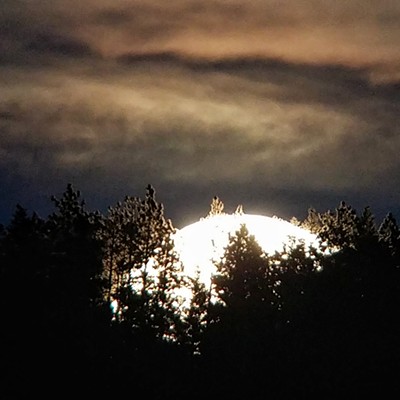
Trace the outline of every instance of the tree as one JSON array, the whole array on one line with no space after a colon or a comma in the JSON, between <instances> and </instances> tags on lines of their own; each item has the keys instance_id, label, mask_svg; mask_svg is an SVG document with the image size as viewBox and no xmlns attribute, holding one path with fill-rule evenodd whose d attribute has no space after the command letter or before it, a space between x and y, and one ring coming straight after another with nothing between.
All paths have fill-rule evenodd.
<instances>
[{"instance_id":1,"label":"tree","mask_svg":"<svg viewBox=\"0 0 400 400\"><path fill-rule=\"evenodd\" d=\"M0 234L2 244L0 248L4 259L2 264L4 272L15 274L15 281L20 282L27 281L32 278L43 269L46 258L45 254L43 253L46 249L46 233L45 222L35 213L29 216L27 210L17 203L16 209L10 222L7 228L3 228ZM21 276L17 279L17 275Z\"/></svg>"},{"instance_id":2,"label":"tree","mask_svg":"<svg viewBox=\"0 0 400 400\"><path fill-rule=\"evenodd\" d=\"M50 376L49 381L60 382L67 374L67 364L69 368L68 375L72 381L82 373L90 370L91 365L90 350L98 344L97 339L101 337L102 293L101 281L98 280L102 272L101 255L95 235L96 225L94 214L86 212L78 192L69 184L61 199L52 198L57 209L45 221L35 214L29 215L25 209L18 205L11 221L5 230L1 245L2 261L1 291L4 298L3 334L7 335L7 351L11 357L6 362L11 375L18 381L18 387L23 386L29 381L33 392L39 386L43 375ZM41 360L40 377L38 367L34 360Z\"/></svg>"},{"instance_id":3,"label":"tree","mask_svg":"<svg viewBox=\"0 0 400 400\"><path fill-rule=\"evenodd\" d=\"M253 235L250 235L247 227L243 224L235 234L231 237L228 245L225 250L223 258L217 265L218 275L214 277L213 282L218 295L224 304L235 307L236 304L251 300L252 302L256 299L261 301L265 301L268 294L265 284L269 276L268 259Z\"/></svg>"},{"instance_id":4,"label":"tree","mask_svg":"<svg viewBox=\"0 0 400 400\"><path fill-rule=\"evenodd\" d=\"M100 236L103 240L105 269L109 283L108 292L108 298L117 299L118 309L116 316L120 322L137 332L141 332L157 338L174 337L178 322L178 305L175 296L175 290L179 284L179 274L181 267L174 248L173 235L175 231L170 220L165 218L163 205L156 201L154 188L150 184L146 189L145 199L136 198L127 196L124 201L109 209L108 217L103 221Z\"/></svg>"},{"instance_id":5,"label":"tree","mask_svg":"<svg viewBox=\"0 0 400 400\"><path fill-rule=\"evenodd\" d=\"M80 191L74 189L69 183L66 190L60 199L51 197L56 209L49 217L47 224L52 247L50 276L59 294L54 294L60 301L63 295L66 308L76 307L77 315L88 307L95 306L102 302L103 296L103 289L101 251L100 243L96 235L99 225L100 217L99 213L86 211L84 199L82 201Z\"/></svg>"},{"instance_id":6,"label":"tree","mask_svg":"<svg viewBox=\"0 0 400 400\"><path fill-rule=\"evenodd\" d=\"M307 229L321 237L322 243L338 250L356 250L377 251L378 233L373 214L368 206L358 215L356 210L342 201L333 213L330 209L324 213L319 213L314 209L309 209L307 218L300 224L303 228Z\"/></svg>"},{"instance_id":7,"label":"tree","mask_svg":"<svg viewBox=\"0 0 400 400\"><path fill-rule=\"evenodd\" d=\"M308 210L308 214L304 221L299 224L298 225L305 229L310 231L313 233L317 234L321 231L322 227L322 223L320 214L313 208L309 208Z\"/></svg>"},{"instance_id":8,"label":"tree","mask_svg":"<svg viewBox=\"0 0 400 400\"><path fill-rule=\"evenodd\" d=\"M125 282L130 280L130 272L134 267L134 257L136 260L140 257L135 246L138 229L138 223L140 203L139 199L127 196L123 202L119 202L115 207L109 207L107 216L102 218L100 227L98 231L98 236L102 244L103 254L104 277L107 283L105 295L109 303L111 303Z\"/></svg>"},{"instance_id":9,"label":"tree","mask_svg":"<svg viewBox=\"0 0 400 400\"><path fill-rule=\"evenodd\" d=\"M292 323L296 320L303 319L308 311L303 307L304 298L310 295L309 290L315 274L320 273L324 269L327 257L323 253L324 247L315 247L312 245L306 245L304 240L296 240L296 238L290 238L289 242L284 244L283 250L271 256L272 272L274 275L274 291L276 295L276 300L280 314L279 318L281 325Z\"/></svg>"},{"instance_id":10,"label":"tree","mask_svg":"<svg viewBox=\"0 0 400 400\"><path fill-rule=\"evenodd\" d=\"M7 320L14 318L19 321L27 321L34 316L44 300L43 285L48 275L48 263L50 246L45 222L34 213L29 217L27 210L18 204L8 226L1 231L0 238L0 288L4 315Z\"/></svg>"},{"instance_id":11,"label":"tree","mask_svg":"<svg viewBox=\"0 0 400 400\"><path fill-rule=\"evenodd\" d=\"M243 224L231 238L222 258L217 264L218 274L212 278L213 287L221 303L215 305L211 311L211 320L219 326L225 336L230 336L231 344L246 352L250 350L250 343L263 343L267 337L266 332L270 330L273 323L273 316L276 305L273 279L268 258L255 239L254 235L250 235L247 227ZM256 346L251 350L255 351Z\"/></svg>"},{"instance_id":12,"label":"tree","mask_svg":"<svg viewBox=\"0 0 400 400\"><path fill-rule=\"evenodd\" d=\"M183 341L189 348L191 354L197 355L201 354L202 339L208 326L209 314L209 309L211 298L211 293L204 283L200 281L200 272L198 269L194 278L188 277L189 281L188 287L190 288L192 294L189 307L183 314L183 321L185 329L184 332L185 337Z\"/></svg>"},{"instance_id":13,"label":"tree","mask_svg":"<svg viewBox=\"0 0 400 400\"><path fill-rule=\"evenodd\" d=\"M208 216L214 216L221 215L223 214L224 206L223 202L220 200L218 196L214 196L211 203L210 208L210 210Z\"/></svg>"},{"instance_id":14,"label":"tree","mask_svg":"<svg viewBox=\"0 0 400 400\"><path fill-rule=\"evenodd\" d=\"M397 222L392 213L389 213L384 219L380 225L378 233L379 237L379 241L385 246L388 251L390 255L397 265L400 265L400 230L398 226Z\"/></svg>"},{"instance_id":15,"label":"tree","mask_svg":"<svg viewBox=\"0 0 400 400\"><path fill-rule=\"evenodd\" d=\"M322 226L321 230L319 232L320 237L330 245L330 246L342 248L355 248L355 239L358 233L357 229L358 221L357 213L352 207L347 205L343 200L336 209L334 213L330 211L320 215Z\"/></svg>"}]
</instances>

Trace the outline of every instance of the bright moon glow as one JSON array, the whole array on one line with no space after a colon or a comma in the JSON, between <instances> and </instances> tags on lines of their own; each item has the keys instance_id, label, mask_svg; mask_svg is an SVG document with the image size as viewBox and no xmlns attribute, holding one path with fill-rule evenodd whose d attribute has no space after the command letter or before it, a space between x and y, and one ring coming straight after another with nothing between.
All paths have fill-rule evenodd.
<instances>
[{"instance_id":1,"label":"bright moon glow","mask_svg":"<svg viewBox=\"0 0 400 400\"><path fill-rule=\"evenodd\" d=\"M212 261L219 261L224 254L224 250L229 242L229 237L233 235L239 230L241 225L245 224L250 234L255 236L255 238L263 250L269 254L283 250L284 244L289 242L290 236L296 240L304 240L306 245L317 244L317 237L308 231L276 217L269 217L257 215L243 214L222 214L220 215L210 216L190 225L186 226L175 234L175 245L184 267L184 274L194 277L198 269L200 273L200 279L204 284L209 284L212 274L216 273L216 268Z\"/></svg>"}]
</instances>

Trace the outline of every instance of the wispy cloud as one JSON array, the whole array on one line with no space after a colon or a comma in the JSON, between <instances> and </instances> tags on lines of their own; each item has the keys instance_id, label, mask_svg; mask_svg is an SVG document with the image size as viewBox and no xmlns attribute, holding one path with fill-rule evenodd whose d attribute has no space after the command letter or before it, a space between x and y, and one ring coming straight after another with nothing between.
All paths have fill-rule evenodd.
<instances>
[{"instance_id":1,"label":"wispy cloud","mask_svg":"<svg viewBox=\"0 0 400 400\"><path fill-rule=\"evenodd\" d=\"M339 2L311 1L299 2L253 1L245 4L238 1L173 1L92 1L62 0L38 3L4 0L4 11L0 16L0 86L0 175L39 183L49 189L72 178L94 191L107 186L109 191L125 191L150 182L183 193L187 188L201 198L207 187L233 193L233 187L265 197L265 192L285 209L284 192L301 199L304 193L371 193L371 188L379 187L379 193L387 198L397 196L394 188L399 185L400 168L397 155L400 150L400 94L398 82L400 61L398 16L400 7L397 3L376 0Z\"/></svg>"},{"instance_id":2,"label":"wispy cloud","mask_svg":"<svg viewBox=\"0 0 400 400\"><path fill-rule=\"evenodd\" d=\"M173 2L141 0L131 1L89 0L83 3L77 0L60 0L49 3L7 1L3 7L4 11L0 17L2 36L18 41L30 41L33 36L46 34L54 48L61 44L54 43L55 32L62 38L67 37L68 43L81 43L104 56L117 56L127 53L140 53L170 51L189 56L213 58L255 56L266 58L279 58L291 62L344 64L350 66L370 66L374 72L374 79L399 79L400 51L398 44L400 33L398 21L400 16L400 6L397 2L372 0L338 2L309 0L300 2L293 0L283 2L258 0L246 3L236 0L227 1L205 0L201 2L177 0Z\"/></svg>"}]
</instances>

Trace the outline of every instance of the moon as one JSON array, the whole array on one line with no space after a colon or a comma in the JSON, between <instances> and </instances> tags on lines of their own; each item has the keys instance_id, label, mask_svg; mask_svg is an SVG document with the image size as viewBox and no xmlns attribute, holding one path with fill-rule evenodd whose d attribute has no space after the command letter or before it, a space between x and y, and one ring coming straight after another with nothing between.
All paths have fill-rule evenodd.
<instances>
[{"instance_id":1,"label":"moon","mask_svg":"<svg viewBox=\"0 0 400 400\"><path fill-rule=\"evenodd\" d=\"M175 247L180 257L186 275L193 277L196 275L196 271L199 271L200 281L209 285L212 275L216 273L216 268L213 262L219 260L223 255L225 247L228 245L230 236L235 234L239 229L242 224L245 224L250 234L254 235L259 244L264 251L269 254L283 250L285 244L292 238L299 240L303 240L306 245L317 244L317 237L310 232L285 220L275 217L271 217L240 213L242 214L224 214L209 216L200 220L181 229L176 232L174 237Z\"/></svg>"}]
</instances>

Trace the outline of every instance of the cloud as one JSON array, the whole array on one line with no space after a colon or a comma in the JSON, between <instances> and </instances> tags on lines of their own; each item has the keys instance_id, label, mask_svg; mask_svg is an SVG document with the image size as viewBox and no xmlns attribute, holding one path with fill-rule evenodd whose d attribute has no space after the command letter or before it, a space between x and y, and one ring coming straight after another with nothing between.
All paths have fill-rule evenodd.
<instances>
[{"instance_id":1,"label":"cloud","mask_svg":"<svg viewBox=\"0 0 400 400\"><path fill-rule=\"evenodd\" d=\"M51 53L62 56L68 56L76 58L92 55L92 52L88 45L84 43L77 40L61 36L43 32L45 33L38 33L27 43L26 48L29 51L40 53Z\"/></svg>"},{"instance_id":2,"label":"cloud","mask_svg":"<svg viewBox=\"0 0 400 400\"><path fill-rule=\"evenodd\" d=\"M311 1L299 2L252 1L247 4L237 1L158 1L56 0L50 8L47 2L23 3L5 1L5 6L0 18L0 49L5 49L0 65L0 179L21 195L28 182L42 192L52 193L71 180L86 189L95 201L108 200L142 189L148 182L154 184L170 203L184 208L187 202L202 202L216 194L240 201L241 196L256 210L261 203L283 213L297 207L296 198L305 210L311 198L330 200L354 194L369 196L378 204L398 198L395 189L399 184L400 112L398 26L396 17L400 14L398 3L371 0L340 2ZM378 191L385 199L379 201Z\"/></svg>"},{"instance_id":3,"label":"cloud","mask_svg":"<svg viewBox=\"0 0 400 400\"><path fill-rule=\"evenodd\" d=\"M22 81L20 75L15 72L5 80L14 79L13 89L6 93L1 108L3 136L2 146L13 156L16 164L23 162L24 157L30 160L35 151L41 154L41 162L54 163L58 170L100 168L111 175L122 174L127 177L132 172L172 182L198 182L204 184L209 180L234 183L253 179L279 187L292 186L324 187L328 183L338 191L354 184L368 186L391 165L395 167L397 156L390 149L398 149L398 126L393 122L398 119L399 103L387 88L373 90L358 71L300 66L271 61L252 62L235 60L231 63L188 64L172 57L169 66L160 65L158 57L150 57L143 67L143 60L114 70L103 79L98 79L97 74L75 68L61 73L55 69L37 72L39 79ZM22 86L20 91L15 90L18 84Z\"/></svg>"},{"instance_id":4,"label":"cloud","mask_svg":"<svg viewBox=\"0 0 400 400\"><path fill-rule=\"evenodd\" d=\"M6 2L0 21L4 47L6 41L12 41L16 47L38 35L46 33L50 39L50 47L57 46L57 37L66 38L69 44L80 43L94 53L100 53L105 57L118 57L127 53L148 53L173 52L189 57L202 57L210 59L254 57L269 58L278 58L291 63L320 64L333 64L354 67L369 67L371 74L370 78L376 81L393 81L399 79L400 53L398 43L400 28L397 22L400 16L400 6L396 1L354 0L339 2L309 0L300 2L293 0L282 2L256 0L245 4L238 0L223 1L213 0L195 1L179 0L172 2L153 0L112 1L108 0L89 0L84 3L77 0L59 0L51 3Z\"/></svg>"}]
</instances>

